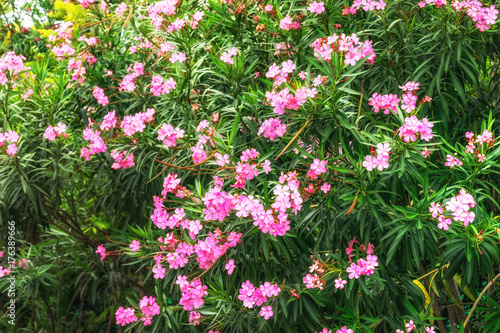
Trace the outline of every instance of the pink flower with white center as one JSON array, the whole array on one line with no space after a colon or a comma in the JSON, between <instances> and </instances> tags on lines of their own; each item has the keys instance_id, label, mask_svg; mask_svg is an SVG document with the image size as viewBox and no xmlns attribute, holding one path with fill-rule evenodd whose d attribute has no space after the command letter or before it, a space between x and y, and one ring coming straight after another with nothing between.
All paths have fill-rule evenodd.
<instances>
[{"instance_id":1,"label":"pink flower with white center","mask_svg":"<svg viewBox=\"0 0 500 333\"><path fill-rule=\"evenodd\" d=\"M225 268L228 272L228 275L231 275L236 267L234 263L234 260L232 259L231 258L225 266Z\"/></svg>"},{"instance_id":2,"label":"pink flower with white center","mask_svg":"<svg viewBox=\"0 0 500 333\"><path fill-rule=\"evenodd\" d=\"M261 311L259 313L260 316L264 317L265 320L267 320L273 316L274 314L274 312L272 310L272 306L263 306L261 309Z\"/></svg>"},{"instance_id":3,"label":"pink flower with white center","mask_svg":"<svg viewBox=\"0 0 500 333\"><path fill-rule=\"evenodd\" d=\"M451 225L452 221L452 220L447 218L443 215L440 215L438 218L439 223L437 225L439 229L442 229L446 231L449 229L449 225Z\"/></svg>"},{"instance_id":4,"label":"pink flower with white center","mask_svg":"<svg viewBox=\"0 0 500 333\"><path fill-rule=\"evenodd\" d=\"M441 208L441 204L439 203L437 204L433 202L432 204L431 202L431 207L429 207L429 211L430 213L431 211L433 219L438 217L438 214L442 214L443 213L443 209Z\"/></svg>"},{"instance_id":5,"label":"pink flower with white center","mask_svg":"<svg viewBox=\"0 0 500 333\"><path fill-rule=\"evenodd\" d=\"M322 2L317 3L319 2L313 1L315 2L310 3L307 9L308 11L312 13L316 13L318 15L322 14L325 10L324 3Z\"/></svg>"},{"instance_id":6,"label":"pink flower with white center","mask_svg":"<svg viewBox=\"0 0 500 333\"><path fill-rule=\"evenodd\" d=\"M296 67L296 65L290 60L287 61L282 63L282 71L285 73L293 73L293 72Z\"/></svg>"},{"instance_id":7,"label":"pink flower with white center","mask_svg":"<svg viewBox=\"0 0 500 333\"><path fill-rule=\"evenodd\" d=\"M347 280L344 280L340 278L335 280L335 288L339 289L343 289L345 285L346 283L347 285Z\"/></svg>"},{"instance_id":8,"label":"pink flower with white center","mask_svg":"<svg viewBox=\"0 0 500 333\"><path fill-rule=\"evenodd\" d=\"M303 80L307 79L306 78L306 75L308 75L308 73L304 71L302 71L297 75Z\"/></svg>"},{"instance_id":9,"label":"pink flower with white center","mask_svg":"<svg viewBox=\"0 0 500 333\"><path fill-rule=\"evenodd\" d=\"M414 320L409 320L411 321L405 324L407 332L410 332L415 329L416 331L416 327L413 321Z\"/></svg>"},{"instance_id":10,"label":"pink flower with white center","mask_svg":"<svg viewBox=\"0 0 500 333\"><path fill-rule=\"evenodd\" d=\"M133 240L131 244L128 246L133 250L131 251L135 252L140 249L140 242L136 240Z\"/></svg>"},{"instance_id":11,"label":"pink flower with white center","mask_svg":"<svg viewBox=\"0 0 500 333\"><path fill-rule=\"evenodd\" d=\"M106 256L106 250L103 245L104 244L99 245L95 253L97 253L101 255L101 258L99 259L103 260Z\"/></svg>"},{"instance_id":12,"label":"pink flower with white center","mask_svg":"<svg viewBox=\"0 0 500 333\"><path fill-rule=\"evenodd\" d=\"M215 155L217 159L217 165L221 167L223 167L227 164L229 164L229 155L227 154L223 155L219 153L216 153Z\"/></svg>"},{"instance_id":13,"label":"pink flower with white center","mask_svg":"<svg viewBox=\"0 0 500 333\"><path fill-rule=\"evenodd\" d=\"M430 326L432 327L426 327L426 333L436 333L435 330L434 326Z\"/></svg>"},{"instance_id":14,"label":"pink flower with white center","mask_svg":"<svg viewBox=\"0 0 500 333\"><path fill-rule=\"evenodd\" d=\"M479 162L483 163L486 159L485 155L483 154L479 154L476 156Z\"/></svg>"},{"instance_id":15,"label":"pink flower with white center","mask_svg":"<svg viewBox=\"0 0 500 333\"><path fill-rule=\"evenodd\" d=\"M322 191L326 194L327 193L331 190L331 185L327 183L323 183L320 189Z\"/></svg>"},{"instance_id":16,"label":"pink flower with white center","mask_svg":"<svg viewBox=\"0 0 500 333\"><path fill-rule=\"evenodd\" d=\"M371 171L376 168L377 168L378 164L378 162L377 158L370 155L366 155L368 156L365 156L365 161L363 161L362 165L369 171Z\"/></svg>"},{"instance_id":17,"label":"pink flower with white center","mask_svg":"<svg viewBox=\"0 0 500 333\"><path fill-rule=\"evenodd\" d=\"M347 326L343 326L343 327L340 328L342 329L337 330L336 333L351 333L355 332L351 329L348 329Z\"/></svg>"},{"instance_id":18,"label":"pink flower with white center","mask_svg":"<svg viewBox=\"0 0 500 333\"><path fill-rule=\"evenodd\" d=\"M381 143L377 144L377 148L376 150L378 155L389 156L391 150L393 150L390 147L390 143L386 142L387 143Z\"/></svg>"},{"instance_id":19,"label":"pink flower with white center","mask_svg":"<svg viewBox=\"0 0 500 333\"><path fill-rule=\"evenodd\" d=\"M270 4L269 4L264 7L264 11L268 12L272 12L273 10L273 6Z\"/></svg>"},{"instance_id":20,"label":"pink flower with white center","mask_svg":"<svg viewBox=\"0 0 500 333\"><path fill-rule=\"evenodd\" d=\"M314 180L318 178L318 176L322 174L327 172L327 161L325 160L314 159L313 163L310 165L310 169L307 175L307 177L309 177Z\"/></svg>"}]
</instances>

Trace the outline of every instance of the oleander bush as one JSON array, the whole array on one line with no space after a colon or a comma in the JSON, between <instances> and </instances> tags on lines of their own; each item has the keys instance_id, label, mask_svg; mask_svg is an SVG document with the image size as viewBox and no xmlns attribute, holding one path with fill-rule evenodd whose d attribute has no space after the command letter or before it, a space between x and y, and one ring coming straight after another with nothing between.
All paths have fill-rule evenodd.
<instances>
[{"instance_id":1,"label":"oleander bush","mask_svg":"<svg viewBox=\"0 0 500 333\"><path fill-rule=\"evenodd\" d=\"M500 141L500 94L498 1L482 3L477 0L374 1L180 0L112 2L91 0L65 1L34 0L21 3L1 1L0 104L2 124L0 131L0 282L3 332L351 332L498 332L500 328ZM6 308L15 300L15 316ZM7 292L14 280L15 294Z\"/></svg>"}]
</instances>

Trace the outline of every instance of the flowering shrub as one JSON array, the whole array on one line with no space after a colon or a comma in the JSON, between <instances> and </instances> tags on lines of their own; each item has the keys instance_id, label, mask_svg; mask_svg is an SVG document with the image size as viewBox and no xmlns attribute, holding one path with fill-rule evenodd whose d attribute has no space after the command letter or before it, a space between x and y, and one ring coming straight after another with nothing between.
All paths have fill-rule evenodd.
<instances>
[{"instance_id":1,"label":"flowering shrub","mask_svg":"<svg viewBox=\"0 0 500 333\"><path fill-rule=\"evenodd\" d=\"M495 135L500 134L496 63L499 48L495 25L498 9L478 2L409 1L309 1L302 3L270 1L159 1L108 3L85 0L74 3L38 4L33 35L44 44L19 53L21 41L1 30L8 51L0 57L0 109L4 125L0 133L0 221L16 221L17 240L24 246L15 254L24 271L7 261L0 266L0 287L8 286L7 276L18 275L20 311L37 317L15 322L32 330L105 332L114 325L133 331L214 332L445 332L447 328L475 331L499 324L491 307L476 307L484 291L497 283L499 256L498 185L500 147ZM48 286L60 284L59 295ZM462 298L470 298L474 309Z\"/></svg>"}]
</instances>

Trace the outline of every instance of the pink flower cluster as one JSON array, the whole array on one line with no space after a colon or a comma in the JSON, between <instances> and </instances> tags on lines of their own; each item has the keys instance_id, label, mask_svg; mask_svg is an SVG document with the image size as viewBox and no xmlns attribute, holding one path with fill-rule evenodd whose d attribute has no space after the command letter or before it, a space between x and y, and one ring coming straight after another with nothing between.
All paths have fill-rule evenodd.
<instances>
[{"instance_id":1,"label":"pink flower cluster","mask_svg":"<svg viewBox=\"0 0 500 333\"><path fill-rule=\"evenodd\" d=\"M121 128L123 129L126 136L133 136L137 132L142 132L146 128L146 124L154 120L154 114L156 113L155 109L150 108L143 112L137 113L132 116L125 116L121 123Z\"/></svg>"},{"instance_id":2,"label":"pink flower cluster","mask_svg":"<svg viewBox=\"0 0 500 333\"><path fill-rule=\"evenodd\" d=\"M357 260L357 263L351 263L350 267L345 270L349 273L349 279L354 279L352 278L358 279L360 276L364 275L368 276L374 273L374 269L378 266L377 256L373 255L367 255L366 259L361 258Z\"/></svg>"},{"instance_id":3,"label":"pink flower cluster","mask_svg":"<svg viewBox=\"0 0 500 333\"><path fill-rule=\"evenodd\" d=\"M374 156L369 155L365 156L365 161L363 161L363 167L367 168L368 171L371 171L376 168L381 171L389 167L389 155L392 149L390 147L390 143L386 142L387 143L381 143L377 144L376 155Z\"/></svg>"},{"instance_id":4,"label":"pink flower cluster","mask_svg":"<svg viewBox=\"0 0 500 333\"><path fill-rule=\"evenodd\" d=\"M325 160L314 159L313 163L311 163L310 168L306 176L312 180L318 179L318 178L321 174L326 173L328 168L327 163L327 161Z\"/></svg>"},{"instance_id":5,"label":"pink flower cluster","mask_svg":"<svg viewBox=\"0 0 500 333\"><path fill-rule=\"evenodd\" d=\"M266 91L266 98L272 107L275 114L282 115L285 113L285 109L298 110L301 105L305 104L308 98L314 98L318 93L315 87L309 88L305 85L295 90L295 94L291 93L290 88L286 87L280 91L273 90L272 92ZM292 74L296 66L291 60L282 63L282 69L274 63L269 69L265 76L276 81L272 84L276 87L281 85L289 80L289 74Z\"/></svg>"},{"instance_id":6,"label":"pink flower cluster","mask_svg":"<svg viewBox=\"0 0 500 333\"><path fill-rule=\"evenodd\" d=\"M189 311L200 308L204 303L203 297L208 295L208 292L206 291L207 287L203 285L200 279L196 279L191 282L187 281L187 277L179 275L176 282L180 287L181 292L181 296L180 303L185 311Z\"/></svg>"},{"instance_id":7,"label":"pink flower cluster","mask_svg":"<svg viewBox=\"0 0 500 333\"><path fill-rule=\"evenodd\" d=\"M235 47L233 47L225 53L224 51L220 57L221 61L228 64L234 64L233 56L237 56L239 50Z\"/></svg>"},{"instance_id":8,"label":"pink flower cluster","mask_svg":"<svg viewBox=\"0 0 500 333\"><path fill-rule=\"evenodd\" d=\"M43 135L43 137L49 140L50 141L54 141L56 137L61 136L65 137L66 139L68 136L68 134L63 134L66 130L66 124L59 122L56 127L50 126L48 126L45 131Z\"/></svg>"},{"instance_id":9,"label":"pink flower cluster","mask_svg":"<svg viewBox=\"0 0 500 333\"><path fill-rule=\"evenodd\" d=\"M392 94L386 95L381 95L375 92L369 100L368 104L372 106L375 113L379 113L380 109L384 110L384 114L389 114L391 110L397 114L397 108L399 105L400 100L397 95Z\"/></svg>"},{"instance_id":10,"label":"pink flower cluster","mask_svg":"<svg viewBox=\"0 0 500 333\"><path fill-rule=\"evenodd\" d=\"M90 156L99 153L106 152L107 146L104 141L100 136L100 131L93 131L91 128L91 121L89 118L89 124L87 128L83 132L83 138L90 143L88 148L83 146L80 151L80 157L85 157L86 161L90 161Z\"/></svg>"},{"instance_id":11,"label":"pink flower cluster","mask_svg":"<svg viewBox=\"0 0 500 333\"><path fill-rule=\"evenodd\" d=\"M271 284L270 282L266 282L262 285L255 289L254 285L248 280L246 282L242 283L242 287L239 291L238 299L242 301L244 307L248 308L252 308L255 306L259 306L268 301L268 297L274 297L278 296L282 289L276 284ZM272 306L263 306L259 314L261 316L266 320L273 316Z\"/></svg>"},{"instance_id":12,"label":"pink flower cluster","mask_svg":"<svg viewBox=\"0 0 500 333\"><path fill-rule=\"evenodd\" d=\"M116 324L117 325L119 325L124 326L133 322L135 322L138 320L135 314L135 310L131 308L123 309L125 308L121 307L115 312Z\"/></svg>"},{"instance_id":13,"label":"pink flower cluster","mask_svg":"<svg viewBox=\"0 0 500 333\"><path fill-rule=\"evenodd\" d=\"M369 105L371 105L374 112L377 113L381 110L380 109L384 110L384 114L388 114L392 111L397 114L398 113L397 109L401 100L399 99L397 95L392 94L386 95L381 95L375 92L369 100ZM415 93L419 88L420 83L418 82L409 81L403 86L398 87L403 91L401 109L402 109L409 113L416 109L416 102L418 98Z\"/></svg>"},{"instance_id":14,"label":"pink flower cluster","mask_svg":"<svg viewBox=\"0 0 500 333\"><path fill-rule=\"evenodd\" d=\"M300 25L297 21L293 21L291 16L290 15L286 15L283 19L280 20L280 29L288 31L289 30L293 29L297 29L301 26Z\"/></svg>"},{"instance_id":15,"label":"pink flower cluster","mask_svg":"<svg viewBox=\"0 0 500 333\"><path fill-rule=\"evenodd\" d=\"M449 154L447 154L446 157L446 161L447 162L443 163L451 169L455 167L455 166L459 166L463 165L463 162L457 158Z\"/></svg>"},{"instance_id":16,"label":"pink flower cluster","mask_svg":"<svg viewBox=\"0 0 500 333\"><path fill-rule=\"evenodd\" d=\"M384 10L386 6L386 2L383 0L376 1L374 0L354 0L353 4L349 8L345 8L342 13L342 15L356 14L357 10L361 8L365 11Z\"/></svg>"},{"instance_id":17,"label":"pink flower cluster","mask_svg":"<svg viewBox=\"0 0 500 333\"><path fill-rule=\"evenodd\" d=\"M286 124L282 124L280 119L277 117L275 118L270 118L264 121L260 127L258 132L257 135L261 135L263 132L265 138L269 138L272 142L276 137L281 137L286 133L286 129L287 125Z\"/></svg>"},{"instance_id":18,"label":"pink flower cluster","mask_svg":"<svg viewBox=\"0 0 500 333\"><path fill-rule=\"evenodd\" d=\"M491 7L484 6L480 1L476 0L460 1L456 0L451 2L451 5L456 11L467 10L467 14L476 24L476 28L483 32L489 29L491 24L495 24L499 12L494 5L489 6ZM438 8L442 6L447 4L447 0L425 0L418 3L419 7L422 8L430 4L435 4Z\"/></svg>"},{"instance_id":19,"label":"pink flower cluster","mask_svg":"<svg viewBox=\"0 0 500 333\"><path fill-rule=\"evenodd\" d=\"M131 64L127 70L127 71L132 73L127 74L120 83L119 92L123 91L123 90L131 92L135 90L136 88L134 81L138 76L144 75L144 64L139 62L136 62L132 68Z\"/></svg>"},{"instance_id":20,"label":"pink flower cluster","mask_svg":"<svg viewBox=\"0 0 500 333\"><path fill-rule=\"evenodd\" d=\"M413 116L405 118L405 124L398 129L399 135L405 142L416 142L418 134L421 140L429 141L433 138L432 129L434 124L430 122L425 118L420 121L417 117L413 115Z\"/></svg>"},{"instance_id":21,"label":"pink flower cluster","mask_svg":"<svg viewBox=\"0 0 500 333\"><path fill-rule=\"evenodd\" d=\"M170 124L163 124L159 130L158 131L158 135L157 139L163 142L167 147L168 148L176 146L177 142L177 140L183 138L184 136L184 131L179 128L175 128Z\"/></svg>"},{"instance_id":22,"label":"pink flower cluster","mask_svg":"<svg viewBox=\"0 0 500 333\"><path fill-rule=\"evenodd\" d=\"M178 1L176 0L165 0L163 1L156 2L148 6L148 12L153 24L156 28L157 32L160 29L163 23L166 16L171 16L175 14L176 8Z\"/></svg>"},{"instance_id":23,"label":"pink flower cluster","mask_svg":"<svg viewBox=\"0 0 500 333\"><path fill-rule=\"evenodd\" d=\"M140 318L143 322L144 326L150 325L152 321L153 316L158 315L160 312L160 308L158 304L156 302L154 297L150 296L151 297L144 296L142 300L140 300L139 306L143 315L144 316Z\"/></svg>"},{"instance_id":24,"label":"pink flower cluster","mask_svg":"<svg viewBox=\"0 0 500 333\"><path fill-rule=\"evenodd\" d=\"M325 281L323 280L315 273L314 275L310 274L308 274L303 278L303 282L306 286L307 290L308 289L318 288L320 290L322 290L324 285L325 285Z\"/></svg>"},{"instance_id":25,"label":"pink flower cluster","mask_svg":"<svg viewBox=\"0 0 500 333\"><path fill-rule=\"evenodd\" d=\"M176 81L172 78L165 80L159 75L154 75L152 78L150 89L154 96L159 96L163 94L168 94L173 90L175 90L177 85Z\"/></svg>"},{"instance_id":26,"label":"pink flower cluster","mask_svg":"<svg viewBox=\"0 0 500 333\"><path fill-rule=\"evenodd\" d=\"M228 249L234 247L241 242L242 233L231 232L224 243L224 239L218 239L220 232L212 233L210 232L208 237L204 240L198 240L198 244L195 245L196 260L197 260L201 269L207 269L211 267L217 260L219 258L226 253Z\"/></svg>"},{"instance_id":27,"label":"pink flower cluster","mask_svg":"<svg viewBox=\"0 0 500 333\"><path fill-rule=\"evenodd\" d=\"M4 277L5 276L10 275L11 271L11 268L7 267L8 268L4 268L3 266L0 266L0 278Z\"/></svg>"},{"instance_id":28,"label":"pink flower cluster","mask_svg":"<svg viewBox=\"0 0 500 333\"><path fill-rule=\"evenodd\" d=\"M491 147L493 147L493 145L496 140L493 139L493 133L485 129L481 135L477 135L477 140L473 132L467 132L465 136L466 136L468 143L464 152L474 154L479 162L483 163L486 159L485 155L487 150Z\"/></svg>"},{"instance_id":29,"label":"pink flower cluster","mask_svg":"<svg viewBox=\"0 0 500 333\"><path fill-rule=\"evenodd\" d=\"M132 153L128 154L128 151L126 151L120 152L116 150L110 153L111 157L116 161L112 164L111 168L114 169L121 169L119 168L125 169L133 167L135 165L134 158L134 154Z\"/></svg>"},{"instance_id":30,"label":"pink flower cluster","mask_svg":"<svg viewBox=\"0 0 500 333\"><path fill-rule=\"evenodd\" d=\"M457 222L463 222L465 228L468 224L473 222L475 218L475 213L470 211L471 208L475 207L476 203L473 197L462 188L458 195L446 202L445 207L447 211L451 212L453 220ZM450 224L451 226L452 221L444 215L443 210L441 204L432 202L429 208L429 212L431 212L433 218L437 218L439 222L438 227L439 229L448 230Z\"/></svg>"},{"instance_id":31,"label":"pink flower cluster","mask_svg":"<svg viewBox=\"0 0 500 333\"><path fill-rule=\"evenodd\" d=\"M249 162L258 158L260 154L255 148L244 150L240 159L241 161L237 163L235 168L236 176L236 183L231 187L240 188L244 188L247 180L250 180L259 175L258 167L262 167L266 175L270 170L270 163L267 159L263 164L255 162L251 164Z\"/></svg>"},{"instance_id":32,"label":"pink flower cluster","mask_svg":"<svg viewBox=\"0 0 500 333\"><path fill-rule=\"evenodd\" d=\"M98 87L94 87L92 91L93 92L93 96L96 98L98 103L104 106L106 106L108 103L109 105L109 100L107 96L105 94L103 89Z\"/></svg>"},{"instance_id":33,"label":"pink flower cluster","mask_svg":"<svg viewBox=\"0 0 500 333\"><path fill-rule=\"evenodd\" d=\"M24 63L25 57L21 55L17 56L14 52L6 52L0 60L0 84L5 85L8 83L9 79L12 80L17 76L15 75L30 68L25 67ZM9 74L10 78L6 76Z\"/></svg>"},{"instance_id":34,"label":"pink flower cluster","mask_svg":"<svg viewBox=\"0 0 500 333\"><path fill-rule=\"evenodd\" d=\"M376 55L372 47L372 41L366 40L362 43L356 35L355 33L350 36L333 34L334 35L324 38L319 38L309 45L314 49L314 54L318 60L325 60L330 61L333 53L343 53L345 65L355 66L357 62L367 56L369 56L366 61L373 64Z\"/></svg>"},{"instance_id":35,"label":"pink flower cluster","mask_svg":"<svg viewBox=\"0 0 500 333\"><path fill-rule=\"evenodd\" d=\"M14 156L17 152L18 148L16 144L19 140L19 136L18 133L11 130L6 131L8 132L0 132L0 147L4 146L7 143L6 153L11 156Z\"/></svg>"},{"instance_id":36,"label":"pink flower cluster","mask_svg":"<svg viewBox=\"0 0 500 333\"><path fill-rule=\"evenodd\" d=\"M324 2L320 2L312 1L314 2L310 3L307 9L308 11L312 13L316 13L318 15L322 14L325 11Z\"/></svg>"},{"instance_id":37,"label":"pink flower cluster","mask_svg":"<svg viewBox=\"0 0 500 333\"><path fill-rule=\"evenodd\" d=\"M113 112L108 112L103 118L102 122L100 126L100 129L104 131L105 130L109 130L116 127L117 121L117 117L115 113L115 110L111 111Z\"/></svg>"}]
</instances>

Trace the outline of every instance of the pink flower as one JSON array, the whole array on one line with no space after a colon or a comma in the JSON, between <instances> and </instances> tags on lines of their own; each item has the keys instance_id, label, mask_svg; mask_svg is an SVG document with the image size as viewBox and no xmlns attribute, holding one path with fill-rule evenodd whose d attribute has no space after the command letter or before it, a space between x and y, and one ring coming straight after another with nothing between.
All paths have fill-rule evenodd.
<instances>
[{"instance_id":1,"label":"pink flower","mask_svg":"<svg viewBox=\"0 0 500 333\"><path fill-rule=\"evenodd\" d=\"M442 214L443 213L443 209L441 208L441 204L439 203L437 204L433 202L432 204L431 202L431 207L429 207L429 212L431 212L433 218L437 218L438 214Z\"/></svg>"},{"instance_id":2,"label":"pink flower","mask_svg":"<svg viewBox=\"0 0 500 333\"><path fill-rule=\"evenodd\" d=\"M99 259L103 260L106 256L106 250L103 245L104 244L99 245L95 253L97 253L101 255L101 258Z\"/></svg>"},{"instance_id":3,"label":"pink flower","mask_svg":"<svg viewBox=\"0 0 500 333\"><path fill-rule=\"evenodd\" d=\"M336 333L352 333L355 332L351 329L348 329L347 326L343 326L342 328L336 331Z\"/></svg>"},{"instance_id":4,"label":"pink flower","mask_svg":"<svg viewBox=\"0 0 500 333\"><path fill-rule=\"evenodd\" d=\"M463 165L463 162L460 160L456 158L449 154L447 154L446 157L446 162L443 164L451 169L455 167L455 166L459 166Z\"/></svg>"},{"instance_id":5,"label":"pink flower","mask_svg":"<svg viewBox=\"0 0 500 333\"><path fill-rule=\"evenodd\" d=\"M331 188L331 185L327 183L323 183L320 189L320 190L324 192L325 194L329 192Z\"/></svg>"},{"instance_id":6,"label":"pink flower","mask_svg":"<svg viewBox=\"0 0 500 333\"><path fill-rule=\"evenodd\" d=\"M136 240L133 240L131 244L129 246L132 250L134 252L138 250L139 250L140 246L140 242Z\"/></svg>"},{"instance_id":7,"label":"pink flower","mask_svg":"<svg viewBox=\"0 0 500 333\"><path fill-rule=\"evenodd\" d=\"M195 326L200 324L201 322L201 315L200 313L195 311L191 311L189 317L189 322Z\"/></svg>"},{"instance_id":8,"label":"pink flower","mask_svg":"<svg viewBox=\"0 0 500 333\"><path fill-rule=\"evenodd\" d=\"M181 53L176 53L172 54L169 60L172 64L173 63L177 62L182 63L186 60L186 57L185 53L179 52Z\"/></svg>"},{"instance_id":9,"label":"pink flower","mask_svg":"<svg viewBox=\"0 0 500 333\"><path fill-rule=\"evenodd\" d=\"M313 13L315 13L319 15L325 11L324 3L322 2L317 3L319 2L314 1L313 3L310 3L308 8L306 9L309 11Z\"/></svg>"},{"instance_id":10,"label":"pink flower","mask_svg":"<svg viewBox=\"0 0 500 333\"><path fill-rule=\"evenodd\" d=\"M407 332L411 332L414 328L416 331L416 327L413 321L414 320L409 320L411 321L405 324L405 325L407 329Z\"/></svg>"},{"instance_id":11,"label":"pink flower","mask_svg":"<svg viewBox=\"0 0 500 333\"><path fill-rule=\"evenodd\" d=\"M265 320L267 320L274 315L274 312L272 310L272 306L263 306L261 309L261 311L259 313L260 316L264 317Z\"/></svg>"},{"instance_id":12,"label":"pink flower","mask_svg":"<svg viewBox=\"0 0 500 333\"><path fill-rule=\"evenodd\" d=\"M335 280L335 288L339 289L343 289L345 284L347 284L347 281L340 278Z\"/></svg>"},{"instance_id":13,"label":"pink flower","mask_svg":"<svg viewBox=\"0 0 500 333\"><path fill-rule=\"evenodd\" d=\"M123 309L125 308L121 307L116 311L115 315L116 319L116 325L119 325L124 326L133 322L137 322L137 318L135 315L135 310L131 308Z\"/></svg>"},{"instance_id":14,"label":"pink flower","mask_svg":"<svg viewBox=\"0 0 500 333\"><path fill-rule=\"evenodd\" d=\"M13 143L7 146L7 148L6 153L11 156L14 156L17 152L18 148L16 144L14 143Z\"/></svg>"},{"instance_id":15,"label":"pink flower","mask_svg":"<svg viewBox=\"0 0 500 333\"><path fill-rule=\"evenodd\" d=\"M258 132L257 135L265 134L264 135L265 138L269 138L272 142L276 137L282 137L286 133L286 129L287 125L285 124L281 124L281 120L278 118L271 118L266 120L265 120L260 127Z\"/></svg>"},{"instance_id":16,"label":"pink flower","mask_svg":"<svg viewBox=\"0 0 500 333\"><path fill-rule=\"evenodd\" d=\"M290 15L286 15L283 19L280 20L280 28L283 30L289 30L293 28L293 23L292 19Z\"/></svg>"},{"instance_id":17,"label":"pink flower","mask_svg":"<svg viewBox=\"0 0 500 333\"><path fill-rule=\"evenodd\" d=\"M228 275L231 275L233 272L236 266L234 264L234 260L232 259L231 258L225 266L225 269L228 270Z\"/></svg>"}]
</instances>

